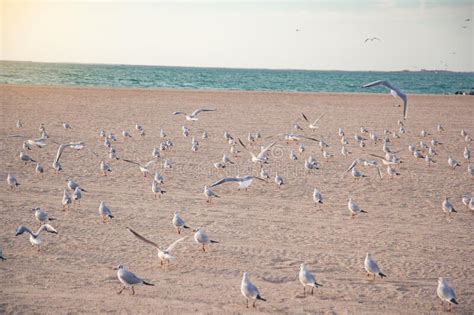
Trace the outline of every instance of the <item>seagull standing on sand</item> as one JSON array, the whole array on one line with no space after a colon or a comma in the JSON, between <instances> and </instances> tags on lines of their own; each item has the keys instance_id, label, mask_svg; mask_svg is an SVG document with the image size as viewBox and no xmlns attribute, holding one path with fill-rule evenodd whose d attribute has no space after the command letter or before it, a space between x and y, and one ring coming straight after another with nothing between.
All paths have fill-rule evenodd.
<instances>
[{"instance_id":1,"label":"seagull standing on sand","mask_svg":"<svg viewBox=\"0 0 474 315\"><path fill-rule=\"evenodd\" d=\"M62 201L63 209L64 211L67 208L69 208L69 206L72 202L72 200L70 196L67 192L68 191L64 190L63 195Z\"/></svg>"},{"instance_id":2,"label":"seagull standing on sand","mask_svg":"<svg viewBox=\"0 0 474 315\"><path fill-rule=\"evenodd\" d=\"M36 220L41 224L39 225L46 224L46 222L55 220L55 218L50 218L46 211L39 207L36 207L31 210L35 212L34 213Z\"/></svg>"},{"instance_id":3,"label":"seagull standing on sand","mask_svg":"<svg viewBox=\"0 0 474 315\"><path fill-rule=\"evenodd\" d=\"M366 211L362 209L350 198L349 199L348 204L348 208L352 214L351 218L352 217L353 218L359 213L367 213Z\"/></svg>"},{"instance_id":4,"label":"seagull standing on sand","mask_svg":"<svg viewBox=\"0 0 474 315\"><path fill-rule=\"evenodd\" d=\"M247 299L247 308L249 307L248 303L249 299L253 299L254 300L253 305L253 307L256 307L256 302L257 300L266 301L266 299L262 298L256 286L251 282L249 273L248 272L244 272L241 284L241 292L243 296Z\"/></svg>"},{"instance_id":5,"label":"seagull standing on sand","mask_svg":"<svg viewBox=\"0 0 474 315\"><path fill-rule=\"evenodd\" d=\"M462 166L458 163L460 162L458 162L450 156L448 159L448 165L453 169L457 168L455 167L459 167Z\"/></svg>"},{"instance_id":6,"label":"seagull standing on sand","mask_svg":"<svg viewBox=\"0 0 474 315\"><path fill-rule=\"evenodd\" d=\"M173 112L173 115L177 115L181 114L184 115L187 121L196 121L198 120L197 116L202 112L208 112L217 111L214 109L197 109L189 115L184 112L176 111L178 112Z\"/></svg>"},{"instance_id":7,"label":"seagull standing on sand","mask_svg":"<svg viewBox=\"0 0 474 315\"><path fill-rule=\"evenodd\" d=\"M99 206L99 213L102 218L103 223L107 223L107 219L111 219L114 218L114 217L111 212L110 208L105 205L105 201L101 201L101 202Z\"/></svg>"},{"instance_id":8,"label":"seagull standing on sand","mask_svg":"<svg viewBox=\"0 0 474 315\"><path fill-rule=\"evenodd\" d=\"M450 216L451 216L451 213L456 212L457 212L453 205L453 204L450 203L447 196L446 196L442 204L442 208L444 212Z\"/></svg>"},{"instance_id":9,"label":"seagull standing on sand","mask_svg":"<svg viewBox=\"0 0 474 315\"><path fill-rule=\"evenodd\" d=\"M135 286L141 285L154 286L154 284L148 282L138 277L133 273L129 271L128 271L126 267L122 265L117 266L119 267L113 268L118 271L117 272L117 276L119 280L123 285L122 289L118 292L117 293L117 294L121 294L124 289L128 287L131 287L132 293L133 296L135 294L134 287Z\"/></svg>"},{"instance_id":10,"label":"seagull standing on sand","mask_svg":"<svg viewBox=\"0 0 474 315\"><path fill-rule=\"evenodd\" d=\"M390 89L391 96L398 97L403 100L404 103L403 114L404 119L408 118L407 117L407 105L408 99L407 95L403 93L400 89L392 85L390 82L382 80L378 80L380 81L375 81L371 83L369 83L363 86L363 88L366 88L380 85Z\"/></svg>"},{"instance_id":11,"label":"seagull standing on sand","mask_svg":"<svg viewBox=\"0 0 474 315\"><path fill-rule=\"evenodd\" d=\"M37 231L36 233L33 232L25 226L22 225L17 228L15 236L21 235L22 234L26 232L30 234L30 235L29 239L32 246L37 246L38 251L40 251L40 245L44 242L42 236L41 238L41 233L44 231L51 233L58 234L58 233L51 225L47 224L43 224Z\"/></svg>"},{"instance_id":12,"label":"seagull standing on sand","mask_svg":"<svg viewBox=\"0 0 474 315\"><path fill-rule=\"evenodd\" d=\"M21 151L20 154L20 160L24 162L26 166L27 162L32 162L36 163L37 162L30 157L30 156L25 153Z\"/></svg>"},{"instance_id":13,"label":"seagull standing on sand","mask_svg":"<svg viewBox=\"0 0 474 315\"><path fill-rule=\"evenodd\" d=\"M35 169L35 173L38 174L43 174L44 172L44 170L42 166L38 163L37 162Z\"/></svg>"},{"instance_id":14,"label":"seagull standing on sand","mask_svg":"<svg viewBox=\"0 0 474 315\"><path fill-rule=\"evenodd\" d=\"M74 191L73 194L72 198L74 202L78 201L78 204L80 204L80 200L82 197L82 195L81 190L79 186L77 186Z\"/></svg>"},{"instance_id":15,"label":"seagull standing on sand","mask_svg":"<svg viewBox=\"0 0 474 315\"><path fill-rule=\"evenodd\" d=\"M207 245L211 243L219 243L218 241L212 240L211 240L202 228L199 228L195 229L194 239L197 244L201 244L202 246L202 251L205 252L205 245Z\"/></svg>"},{"instance_id":16,"label":"seagull standing on sand","mask_svg":"<svg viewBox=\"0 0 474 315\"><path fill-rule=\"evenodd\" d=\"M1 249L0 250L0 259L3 261L7 260L3 255L3 253Z\"/></svg>"},{"instance_id":17,"label":"seagull standing on sand","mask_svg":"<svg viewBox=\"0 0 474 315\"><path fill-rule=\"evenodd\" d=\"M220 198L220 196L216 194L210 189L206 186L204 186L204 194L207 198L206 202L209 203L211 203L213 197Z\"/></svg>"},{"instance_id":18,"label":"seagull standing on sand","mask_svg":"<svg viewBox=\"0 0 474 315\"><path fill-rule=\"evenodd\" d=\"M153 180L152 184L151 189L154 194L154 198L156 199L158 194L158 198L161 198L161 195L167 192L163 190L162 190L159 182Z\"/></svg>"},{"instance_id":19,"label":"seagull standing on sand","mask_svg":"<svg viewBox=\"0 0 474 315\"><path fill-rule=\"evenodd\" d=\"M303 285L304 289L304 295L306 295L305 290L306 286L312 287L311 288L311 293L313 296L313 292L314 288L317 288L322 286L321 284L317 283L315 276L309 271L304 263L303 262L300 266L299 279L300 283Z\"/></svg>"},{"instance_id":20,"label":"seagull standing on sand","mask_svg":"<svg viewBox=\"0 0 474 315\"><path fill-rule=\"evenodd\" d=\"M165 249L163 250L155 243L147 239L136 232L130 228L127 228L128 231L132 233L135 237L144 242L155 247L157 249L158 253L158 258L159 256L161 266L163 267L167 261L168 265L169 265L171 260L175 260L176 258L177 257L171 255L171 251L175 248L178 243L186 239L188 237L183 237L175 241Z\"/></svg>"},{"instance_id":21,"label":"seagull standing on sand","mask_svg":"<svg viewBox=\"0 0 474 315\"><path fill-rule=\"evenodd\" d=\"M185 221L180 216L178 211L175 211L172 221L173 226L177 229L178 234L182 233L181 232L181 229L189 229L190 227L186 225Z\"/></svg>"},{"instance_id":22,"label":"seagull standing on sand","mask_svg":"<svg viewBox=\"0 0 474 315\"><path fill-rule=\"evenodd\" d=\"M448 310L451 311L451 305L454 304L458 304L456 296L454 289L450 287L447 281L447 279L440 277L438 280L437 294L438 296L441 300L441 305L444 311L444 302L448 302Z\"/></svg>"},{"instance_id":23,"label":"seagull standing on sand","mask_svg":"<svg viewBox=\"0 0 474 315\"><path fill-rule=\"evenodd\" d=\"M383 278L387 276L381 272L377 263L372 257L370 253L367 253L365 259L364 263L364 267L367 272L367 276L373 275L373 280L375 280L376 275L381 276L379 277Z\"/></svg>"},{"instance_id":24,"label":"seagull standing on sand","mask_svg":"<svg viewBox=\"0 0 474 315\"><path fill-rule=\"evenodd\" d=\"M101 171L103 175L103 176L107 176L107 172L112 172L112 170L110 164L109 164L104 160L101 161L99 166Z\"/></svg>"},{"instance_id":25,"label":"seagull standing on sand","mask_svg":"<svg viewBox=\"0 0 474 315\"><path fill-rule=\"evenodd\" d=\"M8 173L7 178L7 183L9 187L12 191L16 189L16 187L20 185L20 183L18 183L16 178L15 176Z\"/></svg>"},{"instance_id":26,"label":"seagull standing on sand","mask_svg":"<svg viewBox=\"0 0 474 315\"><path fill-rule=\"evenodd\" d=\"M323 198L321 192L317 189L315 188L313 192L313 200L315 203L315 205L322 204L323 204Z\"/></svg>"}]
</instances>

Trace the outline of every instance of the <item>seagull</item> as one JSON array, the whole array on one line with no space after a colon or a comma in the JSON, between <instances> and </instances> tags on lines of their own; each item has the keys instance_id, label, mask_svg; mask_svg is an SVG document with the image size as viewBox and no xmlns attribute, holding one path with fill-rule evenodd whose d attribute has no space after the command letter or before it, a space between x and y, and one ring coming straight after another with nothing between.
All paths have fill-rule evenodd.
<instances>
[{"instance_id":1,"label":"seagull","mask_svg":"<svg viewBox=\"0 0 474 315\"><path fill-rule=\"evenodd\" d=\"M125 138L123 139L130 138L132 137L129 131L123 130L122 132L122 136Z\"/></svg>"},{"instance_id":2,"label":"seagull","mask_svg":"<svg viewBox=\"0 0 474 315\"><path fill-rule=\"evenodd\" d=\"M315 188L313 192L313 200L315 203L315 205L319 204L323 204L323 197L321 193L318 189Z\"/></svg>"},{"instance_id":3,"label":"seagull","mask_svg":"<svg viewBox=\"0 0 474 315\"><path fill-rule=\"evenodd\" d=\"M460 167L461 165L455 160L450 156L449 155L448 161L448 165L453 169L457 168L455 167Z\"/></svg>"},{"instance_id":4,"label":"seagull","mask_svg":"<svg viewBox=\"0 0 474 315\"><path fill-rule=\"evenodd\" d=\"M80 205L80 200L82 197L82 195L81 190L79 186L77 186L74 191L72 197L73 202L75 203L77 201Z\"/></svg>"},{"instance_id":5,"label":"seagull","mask_svg":"<svg viewBox=\"0 0 474 315\"><path fill-rule=\"evenodd\" d=\"M405 94L398 88L392 85L389 81L380 80L370 83L369 83L363 86L363 88L366 88L380 85L390 89L390 93L395 97L398 97L402 99L404 103L403 114L404 119L408 118L407 117L407 103L408 99L406 94Z\"/></svg>"},{"instance_id":6,"label":"seagull","mask_svg":"<svg viewBox=\"0 0 474 315\"><path fill-rule=\"evenodd\" d=\"M376 261L373 259L370 253L367 253L365 259L364 263L364 267L367 272L367 276L373 275L373 280L375 280L376 275L381 276L379 277L383 278L387 276L381 272Z\"/></svg>"},{"instance_id":7,"label":"seagull","mask_svg":"<svg viewBox=\"0 0 474 315\"><path fill-rule=\"evenodd\" d=\"M438 280L437 294L438 296L441 300L441 305L444 311L444 307L443 303L446 302L448 303L448 310L451 311L451 305L454 304L458 304L456 296L454 289L450 287L447 281L447 279L440 277Z\"/></svg>"},{"instance_id":8,"label":"seagull","mask_svg":"<svg viewBox=\"0 0 474 315\"><path fill-rule=\"evenodd\" d=\"M167 192L163 190L162 190L160 186L160 183L154 180L153 180L151 188L155 198L155 200L158 193L158 198L161 198L161 195Z\"/></svg>"},{"instance_id":9,"label":"seagull","mask_svg":"<svg viewBox=\"0 0 474 315\"><path fill-rule=\"evenodd\" d=\"M353 218L359 213L367 213L366 211L362 209L350 198L349 197L348 205L348 209L351 211L352 215L351 217Z\"/></svg>"},{"instance_id":10,"label":"seagull","mask_svg":"<svg viewBox=\"0 0 474 315\"><path fill-rule=\"evenodd\" d=\"M260 172L260 177L264 179L269 179L270 177L267 171L263 168L262 168Z\"/></svg>"},{"instance_id":11,"label":"seagull","mask_svg":"<svg viewBox=\"0 0 474 315\"><path fill-rule=\"evenodd\" d=\"M8 172L7 179L7 183L10 188L12 191L16 189L16 187L20 185L20 183L18 183L16 177L13 175L9 173Z\"/></svg>"},{"instance_id":12,"label":"seagull","mask_svg":"<svg viewBox=\"0 0 474 315\"><path fill-rule=\"evenodd\" d=\"M23 124L21 120L17 120L16 125L17 128L22 128L23 126Z\"/></svg>"},{"instance_id":13,"label":"seagull","mask_svg":"<svg viewBox=\"0 0 474 315\"><path fill-rule=\"evenodd\" d=\"M27 149L31 149L32 146L37 146L35 147L41 148L45 147L47 145L45 142L47 138L46 138L42 136L43 137L41 137L37 139L30 139L26 140L26 145Z\"/></svg>"},{"instance_id":14,"label":"seagull","mask_svg":"<svg viewBox=\"0 0 474 315\"><path fill-rule=\"evenodd\" d=\"M22 234L26 232L30 234L30 238L29 239L32 246L37 246L39 252L40 250L40 246L43 242L43 238L39 235L44 231L51 233L58 234L58 233L51 225L47 224L43 224L37 231L36 233L33 232L25 226L22 225L17 228L15 236L21 235Z\"/></svg>"},{"instance_id":15,"label":"seagull","mask_svg":"<svg viewBox=\"0 0 474 315\"><path fill-rule=\"evenodd\" d=\"M36 207L31 210L35 212L34 213L36 220L40 222L40 225L45 224L46 224L46 222L55 220L55 218L49 217L46 211L39 207Z\"/></svg>"},{"instance_id":16,"label":"seagull","mask_svg":"<svg viewBox=\"0 0 474 315\"><path fill-rule=\"evenodd\" d=\"M184 112L176 111L178 112L173 112L173 115L177 115L181 114L184 115L187 121L196 121L198 120L197 116L202 112L208 112L217 111L214 109L197 109L189 115Z\"/></svg>"},{"instance_id":17,"label":"seagull","mask_svg":"<svg viewBox=\"0 0 474 315\"><path fill-rule=\"evenodd\" d=\"M69 206L72 202L72 200L70 196L69 195L66 190L64 190L63 195L62 201L63 209L64 211L67 208L69 208Z\"/></svg>"},{"instance_id":18,"label":"seagull","mask_svg":"<svg viewBox=\"0 0 474 315\"><path fill-rule=\"evenodd\" d=\"M283 177L278 175L278 173L276 173L274 181L276 181L274 182L278 185L279 189L284 183Z\"/></svg>"},{"instance_id":19,"label":"seagull","mask_svg":"<svg viewBox=\"0 0 474 315\"><path fill-rule=\"evenodd\" d=\"M241 292L243 296L247 299L247 309L249 306L248 307L248 302L249 298L254 300L253 305L253 307L256 307L256 302L257 300L266 301L266 299L262 298L257 288L250 280L250 276L248 272L244 272L241 284Z\"/></svg>"},{"instance_id":20,"label":"seagull","mask_svg":"<svg viewBox=\"0 0 474 315\"><path fill-rule=\"evenodd\" d=\"M247 190L247 189L251 184L254 179L260 180L265 182L266 181L262 178L254 176L248 175L249 176L239 177L225 177L212 184L210 187L214 187L222 184L230 182L234 182L238 183L238 190L243 189Z\"/></svg>"},{"instance_id":21,"label":"seagull","mask_svg":"<svg viewBox=\"0 0 474 315\"><path fill-rule=\"evenodd\" d=\"M44 170L42 166L38 163L37 162L35 169L35 173L40 174L44 173Z\"/></svg>"},{"instance_id":22,"label":"seagull","mask_svg":"<svg viewBox=\"0 0 474 315\"><path fill-rule=\"evenodd\" d=\"M154 181L158 182L158 183L162 184L164 183L164 179L162 175L157 171L156 171L154 175Z\"/></svg>"},{"instance_id":23,"label":"seagull","mask_svg":"<svg viewBox=\"0 0 474 315\"><path fill-rule=\"evenodd\" d=\"M80 185L73 180L71 179L66 179L67 185L68 188L72 191L74 191L78 186L81 191L87 192L86 190L80 187Z\"/></svg>"},{"instance_id":24,"label":"seagull","mask_svg":"<svg viewBox=\"0 0 474 315\"><path fill-rule=\"evenodd\" d=\"M68 123L64 122L63 121L62 125L64 129L72 129L72 128Z\"/></svg>"},{"instance_id":25,"label":"seagull","mask_svg":"<svg viewBox=\"0 0 474 315\"><path fill-rule=\"evenodd\" d=\"M304 263L303 262L300 266L299 279L300 283L303 285L304 289L304 295L306 295L305 290L306 286L312 287L311 288L311 293L313 296L313 292L314 288L317 288L322 286L321 284L317 283L315 276L309 271Z\"/></svg>"},{"instance_id":26,"label":"seagull","mask_svg":"<svg viewBox=\"0 0 474 315\"><path fill-rule=\"evenodd\" d=\"M387 165L387 171L388 175L392 178L395 176L399 176L401 174L397 172L394 168L389 165L388 167ZM427 156L425 157L430 157L428 156Z\"/></svg>"},{"instance_id":27,"label":"seagull","mask_svg":"<svg viewBox=\"0 0 474 315\"><path fill-rule=\"evenodd\" d=\"M34 160L28 155L21 151L19 156L21 161L25 162L25 166L27 163L27 162L31 162L29 161L36 163L36 161Z\"/></svg>"},{"instance_id":28,"label":"seagull","mask_svg":"<svg viewBox=\"0 0 474 315\"><path fill-rule=\"evenodd\" d=\"M196 229L195 230L194 239L196 243L201 244L202 244L202 251L205 252L205 245L212 243L220 243L217 241L209 239L208 235L205 233L203 229L199 228L198 228Z\"/></svg>"},{"instance_id":29,"label":"seagull","mask_svg":"<svg viewBox=\"0 0 474 315\"><path fill-rule=\"evenodd\" d=\"M462 200L463 204L467 207L469 207L469 205L471 198L468 194L464 194L466 195L463 195Z\"/></svg>"},{"instance_id":30,"label":"seagull","mask_svg":"<svg viewBox=\"0 0 474 315\"><path fill-rule=\"evenodd\" d=\"M101 201L101 202L99 206L99 213L102 218L103 223L107 223L107 219L111 219L114 218L114 217L111 212L110 208L105 205L105 201Z\"/></svg>"},{"instance_id":31,"label":"seagull","mask_svg":"<svg viewBox=\"0 0 474 315\"><path fill-rule=\"evenodd\" d=\"M222 162L225 163L236 164L232 161L231 161L229 157L224 153L222 158Z\"/></svg>"},{"instance_id":32,"label":"seagull","mask_svg":"<svg viewBox=\"0 0 474 315\"><path fill-rule=\"evenodd\" d=\"M366 38L364 41L364 44L368 42L369 41L373 42L375 40L381 41L379 40L382 40L377 37L368 37L370 38Z\"/></svg>"},{"instance_id":33,"label":"seagull","mask_svg":"<svg viewBox=\"0 0 474 315\"><path fill-rule=\"evenodd\" d=\"M470 148L466 146L464 149L463 153L463 157L467 160L469 161L471 157L471 152Z\"/></svg>"},{"instance_id":34,"label":"seagull","mask_svg":"<svg viewBox=\"0 0 474 315\"><path fill-rule=\"evenodd\" d=\"M145 178L149 172L149 168L152 164L156 162L156 160L154 159L148 162L144 165L141 165L140 163L125 159L122 159L122 161L134 164L139 166L140 171L141 171Z\"/></svg>"},{"instance_id":35,"label":"seagull","mask_svg":"<svg viewBox=\"0 0 474 315\"><path fill-rule=\"evenodd\" d=\"M178 234L181 234L181 229L189 229L190 227L186 225L184 220L180 216L178 211L175 211L172 221L172 224L176 227Z\"/></svg>"},{"instance_id":36,"label":"seagull","mask_svg":"<svg viewBox=\"0 0 474 315\"><path fill-rule=\"evenodd\" d=\"M449 202L448 197L446 196L442 204L442 208L444 212L450 216L452 212L457 212L453 205Z\"/></svg>"},{"instance_id":37,"label":"seagull","mask_svg":"<svg viewBox=\"0 0 474 315\"><path fill-rule=\"evenodd\" d=\"M133 273L127 270L126 266L120 265L113 269L117 270L117 276L119 280L123 285L123 288L116 294L121 294L123 290L127 287L131 287L132 293L133 296L135 294L134 287L135 286L141 285L154 286L154 284L148 282L138 277Z\"/></svg>"},{"instance_id":38,"label":"seagull","mask_svg":"<svg viewBox=\"0 0 474 315\"><path fill-rule=\"evenodd\" d=\"M178 243L186 239L188 237L183 237L175 241L164 250L160 249L160 247L155 243L147 239L136 232L130 228L127 227L127 230L132 233L135 237L144 242L153 246L157 249L158 253L158 256L160 260L160 263L162 267L164 266L167 261L169 266L171 260L175 260L176 258L177 257L171 255L171 251L175 248Z\"/></svg>"},{"instance_id":39,"label":"seagull","mask_svg":"<svg viewBox=\"0 0 474 315\"><path fill-rule=\"evenodd\" d=\"M238 140L239 142L244 149L248 151L251 156L251 161L255 163L259 162L260 164L265 163L266 163L265 156L266 152L277 142L273 142L267 146L261 149L260 153L259 153L256 155L247 149L247 148L239 138Z\"/></svg>"},{"instance_id":40,"label":"seagull","mask_svg":"<svg viewBox=\"0 0 474 315\"><path fill-rule=\"evenodd\" d=\"M1 249L0 250L0 259L3 261L7 260L3 255L3 253Z\"/></svg>"},{"instance_id":41,"label":"seagull","mask_svg":"<svg viewBox=\"0 0 474 315\"><path fill-rule=\"evenodd\" d=\"M103 176L107 176L107 172L112 172L112 170L110 164L109 164L104 160L102 160L99 165L100 169L103 174Z\"/></svg>"},{"instance_id":42,"label":"seagull","mask_svg":"<svg viewBox=\"0 0 474 315\"><path fill-rule=\"evenodd\" d=\"M204 186L204 194L207 198L206 202L209 203L213 202L211 201L213 197L220 198L220 196L216 194L210 189L206 186Z\"/></svg>"},{"instance_id":43,"label":"seagull","mask_svg":"<svg viewBox=\"0 0 474 315\"><path fill-rule=\"evenodd\" d=\"M321 118L323 118L325 115L325 113L321 114L313 123L310 122L304 113L301 114L305 121L309 123L309 128L314 131L315 129L319 129L319 125L318 127L317 124Z\"/></svg>"},{"instance_id":44,"label":"seagull","mask_svg":"<svg viewBox=\"0 0 474 315\"><path fill-rule=\"evenodd\" d=\"M367 176L363 174L359 171L355 168L357 167L353 167L351 171L351 175L356 179L358 179L362 178L367 177Z\"/></svg>"}]
</instances>

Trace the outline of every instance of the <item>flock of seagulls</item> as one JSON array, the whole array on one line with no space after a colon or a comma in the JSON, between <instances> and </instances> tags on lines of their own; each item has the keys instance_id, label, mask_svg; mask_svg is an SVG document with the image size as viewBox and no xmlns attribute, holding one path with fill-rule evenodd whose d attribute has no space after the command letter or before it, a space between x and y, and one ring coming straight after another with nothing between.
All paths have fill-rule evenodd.
<instances>
[{"instance_id":1,"label":"flock of seagulls","mask_svg":"<svg viewBox=\"0 0 474 315\"><path fill-rule=\"evenodd\" d=\"M230 157L224 152L221 161L212 164L216 169L224 169L227 165L237 163L232 160L243 150L248 153L250 162L256 166L258 175L226 176L204 187L203 192L207 204L222 196L211 190L228 183L235 183L238 189L248 190L254 180L266 183L271 179L266 167L274 157L270 153L277 143L298 142L298 150L300 154L306 150L303 142L310 142L318 146L326 160L336 158L335 154L328 153L331 146L320 137L289 133L262 138L260 133L249 133L247 143L225 131L224 139L230 146ZM400 138L406 131L403 121L398 121L398 131L385 130L382 136L363 127L354 136L355 142L363 149L370 141L375 145L383 144L381 155L369 154L376 159L357 157L343 174L350 173L355 180L366 180L369 176L360 169L365 168L375 169L379 178L383 178L381 167L387 167L387 173L390 178L404 175L398 169L403 160L396 155L401 150L395 150L390 145L390 138ZM109 160L117 160L138 166L140 172L145 178L150 174L153 165L161 163L164 169L173 169L172 161L162 156L173 146L173 142L162 128L160 131L161 145L153 150L153 160L142 163L119 157L113 143L118 139L112 134L100 129L99 139L107 149ZM24 164L36 163L35 172L45 173L39 163L25 152L34 149L41 149L48 145L48 141L60 145L51 167L56 175L63 171L60 160L68 150L72 152L85 148L86 144L82 142L56 143L49 139L45 125L40 125L41 138L24 141L19 157L20 162ZM50 223L56 219L50 217L44 209L35 206L34 215L40 226L35 233L22 224L17 228L16 235L29 234L30 243L39 250L45 233L58 234L57 230ZM187 240L188 236L180 237L168 246L160 246L128 226L127 231L138 240L155 248L162 267L168 266L177 258L172 254L175 247ZM193 239L204 253L211 244L220 243L208 235L202 227L191 228L180 215L179 211L175 211L171 223L180 236L186 229L194 232ZM442 141L433 138L429 143L423 140L432 135L425 130L421 130L421 143L409 145L409 150L415 159L425 159L429 165L435 162L435 147L442 145ZM118 294L128 287L135 294L134 287L141 285L152 286L155 285L134 274L123 265L115 267L117 271L117 277L122 286ZM67 178L62 200L63 211L69 209L73 203L79 203L83 193L89 192L72 179ZM262 294L251 280L249 272L242 272L241 293L246 298L248 308L250 299L256 308L256 301L266 301ZM305 296L307 287L312 290L323 287L303 261L300 266L298 278ZM308 116L303 113L292 126L296 132L303 133L306 128L313 133L320 128L319 124L326 114L321 114L313 121L309 120ZM449 305L458 304L454 290L444 278L439 278L437 293L442 302ZM403 119L407 118L407 95L387 81L380 80L364 85L364 88L379 86L387 87L393 96L403 100ZM387 278L371 254L367 253L364 263L368 278ZM167 192L161 188L166 179L156 170L152 180L152 192L156 198ZM467 144L463 153L468 165L468 177L474 175L470 162L471 155L470 142L472 137L463 129L461 135ZM352 219L361 214L368 214L366 210L349 196L347 206ZM109 224L114 217L112 211L105 201L100 201L99 214L102 221ZM184 115L187 121L195 123L201 113L217 112L215 109L198 109L190 114L178 111L171 115ZM340 138L341 156L348 156L352 154L345 146L350 142L343 129L339 128L337 133ZM316 207L325 207L323 192L314 187L312 199ZM308 172L319 169L320 165L312 154L304 162L304 168ZM446 195L441 205L443 212L450 216L457 211ZM100 161L98 169L103 177L112 172L112 167L104 157ZM11 191L17 190L20 184L14 174L8 173L7 184ZM275 185L280 188L289 184L277 171L274 178ZM462 199L463 204L474 211L474 197L466 194ZM450 156L447 163L450 168L462 167L461 163ZM279 138L264 145L259 148L255 146L257 139L264 139ZM195 153L200 145L196 137L192 137L190 150ZM297 164L300 157L295 150L291 150L289 158ZM138 123L135 127L140 137L145 136L145 129ZM183 125L182 132L184 138L190 137L190 129ZM134 136L125 129L122 133L124 141ZM444 127L438 124L437 128L440 138L443 134ZM65 121L62 125L66 131L73 128ZM302 127L298 122L301 118L309 125ZM201 139L208 139L209 134L204 130ZM23 128L23 123L19 120L16 124L17 128ZM0 250L0 260L6 259ZM365 40L380 40L377 38L369 38Z\"/></svg>"}]
</instances>

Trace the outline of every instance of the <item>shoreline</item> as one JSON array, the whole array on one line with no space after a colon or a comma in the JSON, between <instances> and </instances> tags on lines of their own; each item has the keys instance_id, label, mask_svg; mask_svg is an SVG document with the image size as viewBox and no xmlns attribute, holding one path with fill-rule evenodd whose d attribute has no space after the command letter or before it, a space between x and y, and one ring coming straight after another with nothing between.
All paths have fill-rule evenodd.
<instances>
[{"instance_id":1,"label":"shoreline","mask_svg":"<svg viewBox=\"0 0 474 315\"><path fill-rule=\"evenodd\" d=\"M245 94L281 94L298 95L331 96L381 96L391 96L389 92L385 93L351 92L316 92L294 91L264 90L221 89L196 89L192 88L188 89L172 88L166 88L152 87L148 88L142 87L122 87L100 86L49 85L33 84L18 84L0 83L0 88L6 87L21 88L56 89L69 89L88 90L101 91L99 90L108 91L112 90L123 91L148 91L153 92L200 93L210 93L219 94L223 93L236 94L240 93ZM430 97L471 96L473 95L437 94L408 94L409 97Z\"/></svg>"}]
</instances>

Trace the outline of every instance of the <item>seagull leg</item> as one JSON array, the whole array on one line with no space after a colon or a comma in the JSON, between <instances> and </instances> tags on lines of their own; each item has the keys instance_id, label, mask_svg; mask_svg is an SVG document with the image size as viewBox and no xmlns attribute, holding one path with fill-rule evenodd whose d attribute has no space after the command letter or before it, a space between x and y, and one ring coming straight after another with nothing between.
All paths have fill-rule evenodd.
<instances>
[{"instance_id":1,"label":"seagull leg","mask_svg":"<svg viewBox=\"0 0 474 315\"><path fill-rule=\"evenodd\" d=\"M256 306L256 300L254 300L253 305L254 309Z\"/></svg>"},{"instance_id":2,"label":"seagull leg","mask_svg":"<svg viewBox=\"0 0 474 315\"><path fill-rule=\"evenodd\" d=\"M247 308L249 308L248 301L248 299L246 299L247 304L246 305Z\"/></svg>"},{"instance_id":3,"label":"seagull leg","mask_svg":"<svg viewBox=\"0 0 474 315\"><path fill-rule=\"evenodd\" d=\"M205 252L205 247L203 243L202 248L203 252Z\"/></svg>"},{"instance_id":4,"label":"seagull leg","mask_svg":"<svg viewBox=\"0 0 474 315\"><path fill-rule=\"evenodd\" d=\"M119 295L122 293L125 288L125 286L124 286L116 293Z\"/></svg>"},{"instance_id":5,"label":"seagull leg","mask_svg":"<svg viewBox=\"0 0 474 315\"><path fill-rule=\"evenodd\" d=\"M305 290L305 286L303 286L304 290L304 296L306 296Z\"/></svg>"},{"instance_id":6,"label":"seagull leg","mask_svg":"<svg viewBox=\"0 0 474 315\"><path fill-rule=\"evenodd\" d=\"M131 287L132 291L132 295L135 295L134 287L133 286Z\"/></svg>"},{"instance_id":7,"label":"seagull leg","mask_svg":"<svg viewBox=\"0 0 474 315\"><path fill-rule=\"evenodd\" d=\"M315 295L313 293L314 287L312 287L311 291L311 295Z\"/></svg>"}]
</instances>

